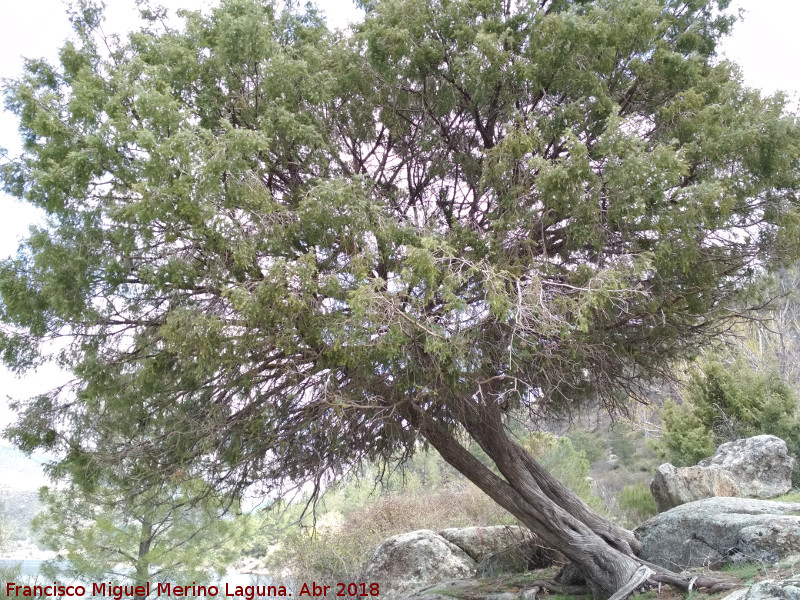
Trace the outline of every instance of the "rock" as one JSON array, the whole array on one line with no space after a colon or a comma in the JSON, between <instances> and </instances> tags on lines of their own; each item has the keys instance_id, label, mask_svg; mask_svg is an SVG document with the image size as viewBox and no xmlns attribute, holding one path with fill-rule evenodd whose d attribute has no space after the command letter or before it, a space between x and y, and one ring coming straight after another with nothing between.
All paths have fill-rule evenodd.
<instances>
[{"instance_id":1,"label":"rock","mask_svg":"<svg viewBox=\"0 0 800 600\"><path fill-rule=\"evenodd\" d=\"M744 589L742 590L737 590L724 597L722 600L741 600L747 593L749 589Z\"/></svg>"},{"instance_id":2,"label":"rock","mask_svg":"<svg viewBox=\"0 0 800 600\"><path fill-rule=\"evenodd\" d=\"M363 572L363 580L381 583L381 598L391 599L406 591L450 579L470 578L475 574L476 562L460 548L433 531L427 530L419 530L412 532L393 536L385 540L378 546Z\"/></svg>"},{"instance_id":3,"label":"rock","mask_svg":"<svg viewBox=\"0 0 800 600\"><path fill-rule=\"evenodd\" d=\"M521 580L505 579L495 581L488 585L485 581L473 580L461 580L447 581L414 590L396 597L394 600L535 600L542 590L537 586L520 589L524 584Z\"/></svg>"},{"instance_id":4,"label":"rock","mask_svg":"<svg viewBox=\"0 0 800 600\"><path fill-rule=\"evenodd\" d=\"M800 600L800 575L796 575L784 580L768 580L762 581L753 585L748 589L742 590L737 590L726 596L721 600Z\"/></svg>"},{"instance_id":5,"label":"rock","mask_svg":"<svg viewBox=\"0 0 800 600\"><path fill-rule=\"evenodd\" d=\"M719 466L729 472L737 481L741 496L766 499L776 497L786 493L791 489L791 477L794 459L790 456L785 442L776 436L768 435L761 435L721 444L713 456L697 463L702 467Z\"/></svg>"},{"instance_id":6,"label":"rock","mask_svg":"<svg viewBox=\"0 0 800 600\"><path fill-rule=\"evenodd\" d=\"M477 577L484 578L493 577L505 573L519 573L535 569L548 567L558 562L565 563L565 558L557 551L544 547L534 539L530 539L486 556L478 565L476 573Z\"/></svg>"},{"instance_id":7,"label":"rock","mask_svg":"<svg viewBox=\"0 0 800 600\"><path fill-rule=\"evenodd\" d=\"M480 562L485 556L497 552L531 538L531 531L518 526L489 526L485 527L452 528L439 531L440 535L463 550L476 562Z\"/></svg>"},{"instance_id":8,"label":"rock","mask_svg":"<svg viewBox=\"0 0 800 600\"><path fill-rule=\"evenodd\" d=\"M697 466L677 468L668 463L660 465L651 484L651 490L659 512L690 502L705 498L727 496L762 498L773 498L791 490L791 476L794 459L789 456L785 441L770 435L761 435L722 444L712 457L702 460Z\"/></svg>"},{"instance_id":9,"label":"rock","mask_svg":"<svg viewBox=\"0 0 800 600\"><path fill-rule=\"evenodd\" d=\"M668 463L659 466L650 487L658 510L662 512L683 504L706 498L740 496L740 488L730 473L718 466L703 467L699 466L678 468Z\"/></svg>"},{"instance_id":10,"label":"rock","mask_svg":"<svg viewBox=\"0 0 800 600\"><path fill-rule=\"evenodd\" d=\"M788 503L739 498L711 498L684 504L653 517L638 527L634 533L642 545L640 556L646 560L674 570L681 570L688 567L719 565L726 563L759 562L771 563L800 552L800 503Z\"/></svg>"},{"instance_id":11,"label":"rock","mask_svg":"<svg viewBox=\"0 0 800 600\"><path fill-rule=\"evenodd\" d=\"M431 593L413 592L409 594L404 594L401 596L391 596L397 600L453 600L453 597L445 594L435 593Z\"/></svg>"},{"instance_id":12,"label":"rock","mask_svg":"<svg viewBox=\"0 0 800 600\"><path fill-rule=\"evenodd\" d=\"M407 593L401 595L395 600L451 600L468 597L474 600L479 600L478 595L475 589L475 580L451 580L415 589ZM383 593L379 596L382 597Z\"/></svg>"}]
</instances>

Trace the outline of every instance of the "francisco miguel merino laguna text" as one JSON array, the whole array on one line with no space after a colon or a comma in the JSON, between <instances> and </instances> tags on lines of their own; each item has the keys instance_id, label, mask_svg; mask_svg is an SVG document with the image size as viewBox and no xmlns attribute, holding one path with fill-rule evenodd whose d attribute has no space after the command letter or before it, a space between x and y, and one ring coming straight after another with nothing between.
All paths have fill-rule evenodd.
<instances>
[{"instance_id":1,"label":"francisco miguel merino laguna text","mask_svg":"<svg viewBox=\"0 0 800 600\"><path fill-rule=\"evenodd\" d=\"M6 596L11 597L39 597L44 596L85 597L88 589L82 585L62 585L55 582L51 585L21 585L9 581L6 585ZM116 600L131 597L148 597L151 591L151 582L141 585L116 585L104 582L91 584L92 596L112 597ZM234 586L226 583L224 587L224 596L245 598L251 600L257 597L288 597L293 595L283 586L262 585ZM214 585L197 585L194 581L191 585L182 586L170 583L157 583L155 587L156 595L177 596L214 597L219 595L220 591L219 587ZM352 583L337 583L337 596L379 596L379 583ZM332 586L322 586L313 581L310 586L306 583L303 584L297 597L325 597Z\"/></svg>"}]
</instances>

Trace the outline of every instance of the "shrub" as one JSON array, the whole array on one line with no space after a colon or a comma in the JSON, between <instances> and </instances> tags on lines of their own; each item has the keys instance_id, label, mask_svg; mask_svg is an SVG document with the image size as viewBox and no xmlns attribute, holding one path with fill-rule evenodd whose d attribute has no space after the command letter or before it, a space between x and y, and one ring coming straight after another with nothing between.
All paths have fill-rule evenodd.
<instances>
[{"instance_id":1,"label":"shrub","mask_svg":"<svg viewBox=\"0 0 800 600\"><path fill-rule=\"evenodd\" d=\"M726 366L716 359L710 359L692 374L686 389L686 402L681 405L667 403L662 414L664 424L662 446L666 458L677 465L695 464L698 460L711 455L719 444L739 438L762 434L773 434L785 440L790 452L796 457L800 451L800 421L797 415L797 396L790 386L776 372L756 370L741 360Z\"/></svg>"},{"instance_id":2,"label":"shrub","mask_svg":"<svg viewBox=\"0 0 800 600\"><path fill-rule=\"evenodd\" d=\"M716 446L713 436L709 430L694 412L692 406L688 404L678 405L672 401L667 401L664 405L661 416L663 424L663 437L659 447L665 459L677 466L686 466L695 464L704 458L713 454Z\"/></svg>"},{"instance_id":3,"label":"shrub","mask_svg":"<svg viewBox=\"0 0 800 600\"><path fill-rule=\"evenodd\" d=\"M576 452L583 452L591 465L606 459L608 455L608 447L606 441L600 433L596 431L589 431L581 429L574 429L567 434Z\"/></svg>"},{"instance_id":4,"label":"shrub","mask_svg":"<svg viewBox=\"0 0 800 600\"><path fill-rule=\"evenodd\" d=\"M657 510L654 499L647 485L641 483L627 486L621 490L617 498L618 505L623 516L630 526L634 526L657 514Z\"/></svg>"},{"instance_id":5,"label":"shrub","mask_svg":"<svg viewBox=\"0 0 800 600\"><path fill-rule=\"evenodd\" d=\"M610 444L613 452L616 456L619 463L627 467L632 466L635 461L637 452L636 444L634 439L635 432L628 426L623 423L615 423L610 433Z\"/></svg>"},{"instance_id":6,"label":"shrub","mask_svg":"<svg viewBox=\"0 0 800 600\"><path fill-rule=\"evenodd\" d=\"M382 540L396 534L424 528L438 530L449 527L463 527L473 525L514 524L515 519L472 484L465 484L461 490L446 490L440 493L426 492L395 494L374 498L370 504L363 505L346 516L338 527L328 529L304 527L294 527L280 538L280 548L269 555L266 562L272 573L283 573L288 583L310 581L357 581L362 567Z\"/></svg>"},{"instance_id":7,"label":"shrub","mask_svg":"<svg viewBox=\"0 0 800 600\"><path fill-rule=\"evenodd\" d=\"M523 447L547 469L555 477L595 510L602 510L602 501L593 493L589 473L589 461L584 452L576 450L568 437L558 437L549 433L535 432L522 442Z\"/></svg>"}]
</instances>

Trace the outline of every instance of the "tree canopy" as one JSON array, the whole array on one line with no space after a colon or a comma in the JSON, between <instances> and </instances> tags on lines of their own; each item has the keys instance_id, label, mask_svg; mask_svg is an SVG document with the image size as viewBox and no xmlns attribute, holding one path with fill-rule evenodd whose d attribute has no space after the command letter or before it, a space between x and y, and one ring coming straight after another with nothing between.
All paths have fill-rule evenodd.
<instances>
[{"instance_id":1,"label":"tree canopy","mask_svg":"<svg viewBox=\"0 0 800 600\"><path fill-rule=\"evenodd\" d=\"M60 449L74 462L105 451L165 476L197 476L232 492L257 482L270 489L336 475L362 459L403 459L425 440L490 495L577 564L597 594L609 595L634 575L636 543L631 534L602 519L559 484L503 432L503 415L519 408L534 416L571 410L588 398L599 398L614 412L643 385L747 315L740 301L758 273L797 258L800 130L782 95L767 97L743 85L736 66L716 58L716 43L733 25L724 1L630 0L364 0L365 18L349 35L329 30L316 11L283 10L267 0L225 0L208 14L186 12L177 30L147 10L142 29L121 40L101 36L99 10L87 3L74 19L76 36L61 49L59 65L30 59L21 78L6 84L6 104L19 117L25 152L1 171L6 192L46 210L48 218L0 270L3 358L17 371L33 367L50 353L77 376L72 384L30 401L12 434L20 447ZM466 432L496 464L502 478L478 463L458 441ZM114 415L114 445L103 444L96 416Z\"/></svg>"}]
</instances>

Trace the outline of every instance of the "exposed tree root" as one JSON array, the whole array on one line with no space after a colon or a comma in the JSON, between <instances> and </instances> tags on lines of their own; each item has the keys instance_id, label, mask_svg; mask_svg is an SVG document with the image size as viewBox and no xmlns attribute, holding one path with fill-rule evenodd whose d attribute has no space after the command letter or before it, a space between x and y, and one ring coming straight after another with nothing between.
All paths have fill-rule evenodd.
<instances>
[{"instance_id":1,"label":"exposed tree root","mask_svg":"<svg viewBox=\"0 0 800 600\"><path fill-rule=\"evenodd\" d=\"M715 593L734 589L741 586L741 584L724 579L714 577L700 576L688 579L670 571L660 569L650 576L649 580L655 583L665 583L681 589L685 591L690 591L694 589L701 589L707 593Z\"/></svg>"},{"instance_id":2,"label":"exposed tree root","mask_svg":"<svg viewBox=\"0 0 800 600\"><path fill-rule=\"evenodd\" d=\"M622 587L607 600L624 600L641 587L657 586L664 583L685 591L698 590L711 594L731 590L741 586L741 584L724 579L708 576L699 576L688 578L649 562L638 559L642 566L634 574L628 583ZM591 594L589 586L578 584L579 579L577 570L572 564L566 564L552 580L539 580L532 582L532 586L536 586L554 593L569 595L582 595ZM559 580L570 582L561 584Z\"/></svg>"}]
</instances>

